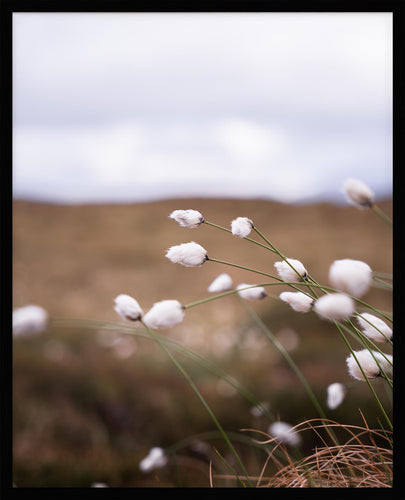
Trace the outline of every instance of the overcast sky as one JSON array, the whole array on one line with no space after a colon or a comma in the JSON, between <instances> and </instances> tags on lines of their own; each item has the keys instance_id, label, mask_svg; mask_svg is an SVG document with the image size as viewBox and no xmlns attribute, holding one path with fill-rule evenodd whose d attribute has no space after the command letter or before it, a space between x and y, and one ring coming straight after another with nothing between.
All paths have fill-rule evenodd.
<instances>
[{"instance_id":1,"label":"overcast sky","mask_svg":"<svg viewBox=\"0 0 405 500\"><path fill-rule=\"evenodd\" d=\"M13 20L13 105L14 116L13 189L15 197L66 203L101 202L133 202L176 197L249 197L291 202L322 200L337 202L345 200L340 187L347 176L362 179L381 197L390 196L392 186L392 13L14 13Z\"/></svg>"}]
</instances>

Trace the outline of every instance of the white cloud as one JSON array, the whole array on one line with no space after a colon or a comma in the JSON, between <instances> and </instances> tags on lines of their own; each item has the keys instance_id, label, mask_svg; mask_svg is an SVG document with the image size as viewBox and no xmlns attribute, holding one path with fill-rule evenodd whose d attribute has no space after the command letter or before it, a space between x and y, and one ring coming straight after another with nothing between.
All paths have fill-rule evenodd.
<instances>
[{"instance_id":1,"label":"white cloud","mask_svg":"<svg viewBox=\"0 0 405 500\"><path fill-rule=\"evenodd\" d=\"M39 196L75 200L114 199L188 195L243 196L265 196L291 201L339 190L341 175L373 178L373 190L387 192L391 186L392 50L392 13L209 13L183 14L145 13L127 14L111 13L14 13L14 170L13 183L16 196Z\"/></svg>"},{"instance_id":2,"label":"white cloud","mask_svg":"<svg viewBox=\"0 0 405 500\"><path fill-rule=\"evenodd\" d=\"M217 135L219 143L229 152L237 163L241 163L245 165L262 165L279 156L285 147L286 139L284 135L276 129L268 126L264 127L254 122L240 119L228 119L220 122L217 127Z\"/></svg>"}]
</instances>

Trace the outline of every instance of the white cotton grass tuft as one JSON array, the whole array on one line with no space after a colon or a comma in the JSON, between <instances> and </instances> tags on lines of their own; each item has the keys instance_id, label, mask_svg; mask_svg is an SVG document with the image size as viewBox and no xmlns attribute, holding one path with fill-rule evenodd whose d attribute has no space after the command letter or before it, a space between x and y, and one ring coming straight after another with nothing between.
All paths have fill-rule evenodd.
<instances>
[{"instance_id":1,"label":"white cotton grass tuft","mask_svg":"<svg viewBox=\"0 0 405 500\"><path fill-rule=\"evenodd\" d=\"M268 429L268 433L277 440L280 444L287 444L295 447L300 445L301 441L301 436L293 430L293 426L287 423L279 421L280 422L275 422L270 425Z\"/></svg>"},{"instance_id":2,"label":"white cotton grass tuft","mask_svg":"<svg viewBox=\"0 0 405 500\"><path fill-rule=\"evenodd\" d=\"M168 217L175 220L182 227L192 228L196 228L200 226L204 221L204 217L199 211L191 209L185 210L174 210Z\"/></svg>"},{"instance_id":3,"label":"white cotton grass tuft","mask_svg":"<svg viewBox=\"0 0 405 500\"><path fill-rule=\"evenodd\" d=\"M265 416L266 412L268 412L270 408L270 403L266 401L262 401L264 402L260 402L256 405L250 408L250 414L255 418L259 418L263 416Z\"/></svg>"},{"instance_id":4,"label":"white cotton grass tuft","mask_svg":"<svg viewBox=\"0 0 405 500\"><path fill-rule=\"evenodd\" d=\"M357 298L363 296L369 289L372 282L372 271L369 265L363 261L350 259L340 259L333 262L329 269L329 283L337 290L345 292Z\"/></svg>"},{"instance_id":5,"label":"white cotton grass tuft","mask_svg":"<svg viewBox=\"0 0 405 500\"><path fill-rule=\"evenodd\" d=\"M47 311L39 305L28 305L16 309L13 311L12 320L12 327L13 335L18 336L28 336L38 334L46 331L49 321L49 316Z\"/></svg>"},{"instance_id":6,"label":"white cotton grass tuft","mask_svg":"<svg viewBox=\"0 0 405 500\"><path fill-rule=\"evenodd\" d=\"M202 265L208 258L207 251L200 245L195 242L190 242L174 246L169 248L166 253L166 257L174 263L180 264L186 267L197 267Z\"/></svg>"},{"instance_id":7,"label":"white cotton grass tuft","mask_svg":"<svg viewBox=\"0 0 405 500\"><path fill-rule=\"evenodd\" d=\"M143 318L143 323L152 329L161 329L170 328L181 322L184 318L185 312L185 308L178 300L164 300L154 304L152 308L147 312Z\"/></svg>"},{"instance_id":8,"label":"white cotton grass tuft","mask_svg":"<svg viewBox=\"0 0 405 500\"><path fill-rule=\"evenodd\" d=\"M139 462L139 467L142 472L146 473L158 468L162 468L166 465L168 461L167 457L162 448L158 447L154 447L150 449L150 450L147 456Z\"/></svg>"},{"instance_id":9,"label":"white cotton grass tuft","mask_svg":"<svg viewBox=\"0 0 405 500\"><path fill-rule=\"evenodd\" d=\"M238 293L243 299L252 301L257 300L261 300L267 297L267 293L264 287L260 286L256 286L252 284L240 283L236 288L238 291ZM253 288L247 288L249 287L255 287Z\"/></svg>"},{"instance_id":10,"label":"white cotton grass tuft","mask_svg":"<svg viewBox=\"0 0 405 500\"><path fill-rule=\"evenodd\" d=\"M254 226L253 222L249 219L246 217L239 217L234 220L233 220L231 224L232 234L241 238L248 236Z\"/></svg>"},{"instance_id":11,"label":"white cotton grass tuft","mask_svg":"<svg viewBox=\"0 0 405 500\"><path fill-rule=\"evenodd\" d=\"M346 394L346 387L342 384L337 382L330 384L327 388L327 405L329 409L336 409L343 401Z\"/></svg>"},{"instance_id":12,"label":"white cotton grass tuft","mask_svg":"<svg viewBox=\"0 0 405 500\"><path fill-rule=\"evenodd\" d=\"M231 277L226 273L222 273L215 278L209 286L208 288L208 292L213 293L219 293L231 290L233 287L233 281Z\"/></svg>"},{"instance_id":13,"label":"white cotton grass tuft","mask_svg":"<svg viewBox=\"0 0 405 500\"><path fill-rule=\"evenodd\" d=\"M143 312L139 304L135 299L130 296L126 294L119 294L114 300L115 304L114 309L123 319L130 321L136 321L141 319L143 315Z\"/></svg>"},{"instance_id":14,"label":"white cotton grass tuft","mask_svg":"<svg viewBox=\"0 0 405 500\"><path fill-rule=\"evenodd\" d=\"M382 354L376 351L369 351L367 348L360 351L354 351L346 360L348 370L350 375L357 380L365 380L364 375L368 379L372 379L382 375L381 368L383 369L386 374L392 373L392 362L393 358L392 355L386 354ZM364 373L363 376L362 369ZM359 366L360 363L361 369Z\"/></svg>"},{"instance_id":15,"label":"white cotton grass tuft","mask_svg":"<svg viewBox=\"0 0 405 500\"><path fill-rule=\"evenodd\" d=\"M290 282L297 282L301 281L307 277L307 271L303 264L298 260L289 258L279 262L274 263L274 267L275 267L278 274L283 281Z\"/></svg>"},{"instance_id":16,"label":"white cotton grass tuft","mask_svg":"<svg viewBox=\"0 0 405 500\"><path fill-rule=\"evenodd\" d=\"M314 299L306 294L302 292L291 292L285 291L287 292L282 292L279 296L281 300L289 304L294 311L299 312L305 313L310 311L314 303Z\"/></svg>"},{"instance_id":17,"label":"white cotton grass tuft","mask_svg":"<svg viewBox=\"0 0 405 500\"><path fill-rule=\"evenodd\" d=\"M385 342L392 339L393 330L381 319L369 313L361 313L356 316L357 321L363 334L370 339L376 342Z\"/></svg>"},{"instance_id":18,"label":"white cotton grass tuft","mask_svg":"<svg viewBox=\"0 0 405 500\"><path fill-rule=\"evenodd\" d=\"M354 313L355 307L353 300L348 295L341 293L333 293L322 296L314 302L314 309L317 314L323 318L332 321L338 321L346 319Z\"/></svg>"},{"instance_id":19,"label":"white cotton grass tuft","mask_svg":"<svg viewBox=\"0 0 405 500\"><path fill-rule=\"evenodd\" d=\"M363 181L353 178L349 178L344 181L343 187L343 191L345 192L348 201L360 208L368 208L372 206L374 201L374 193Z\"/></svg>"}]
</instances>

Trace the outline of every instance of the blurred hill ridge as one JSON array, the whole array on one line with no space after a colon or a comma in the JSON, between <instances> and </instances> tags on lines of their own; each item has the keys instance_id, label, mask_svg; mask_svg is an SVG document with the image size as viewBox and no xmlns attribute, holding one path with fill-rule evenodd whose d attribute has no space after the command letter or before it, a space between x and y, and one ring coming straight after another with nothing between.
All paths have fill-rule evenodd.
<instances>
[{"instance_id":1,"label":"blurred hill ridge","mask_svg":"<svg viewBox=\"0 0 405 500\"><path fill-rule=\"evenodd\" d=\"M209 262L198 268L186 268L171 263L164 255L168 247L181 243L195 241L204 246L212 257L275 274L274 263L277 259L274 255L255 245L203 224L197 229L182 228L167 216L174 210L192 208L200 211L208 221L230 228L231 221L239 216L249 217L262 232L285 256L301 260L318 282L326 283L328 268L334 259L349 258L364 260L376 271L391 273L392 263L392 233L390 228L372 212L351 206L340 207L327 203L299 206L259 200L205 199L177 199L149 203L114 205L59 205L22 201L13 201L13 306L17 307L28 303L39 303L55 315L86 317L109 320L117 318L111 303L118 293L127 293L135 297L146 310L156 301L168 298L176 298L184 304L207 296L207 287L219 273L226 272L233 277L235 284L242 281L250 283L263 282L263 276ZM392 216L392 199L377 204L386 213Z\"/></svg>"}]
</instances>

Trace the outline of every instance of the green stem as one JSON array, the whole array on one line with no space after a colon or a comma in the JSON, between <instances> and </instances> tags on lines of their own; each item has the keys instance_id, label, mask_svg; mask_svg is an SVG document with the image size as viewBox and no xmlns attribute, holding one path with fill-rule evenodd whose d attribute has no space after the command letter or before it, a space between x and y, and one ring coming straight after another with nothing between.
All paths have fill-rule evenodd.
<instances>
[{"instance_id":1,"label":"green stem","mask_svg":"<svg viewBox=\"0 0 405 500\"><path fill-rule=\"evenodd\" d=\"M155 334L162 342L168 344L179 353L190 358L208 371L226 382L237 390L241 396L254 406L260 404L260 400L252 393L235 379L229 375L217 365L203 356L173 340L166 336ZM113 331L122 334L145 338L151 340L150 334L145 333L144 328L137 330L131 325L126 325L118 323L95 320L63 318L56 318L54 317L50 319L52 328L83 328L97 330ZM276 420L275 416L268 410L263 407L263 412L270 421Z\"/></svg>"},{"instance_id":2,"label":"green stem","mask_svg":"<svg viewBox=\"0 0 405 500\"><path fill-rule=\"evenodd\" d=\"M393 285L390 283L388 283L382 279L379 278L374 276L373 279L376 283L380 285L380 288L383 288L392 291L393 289Z\"/></svg>"},{"instance_id":3,"label":"green stem","mask_svg":"<svg viewBox=\"0 0 405 500\"><path fill-rule=\"evenodd\" d=\"M392 280L393 278L393 277L392 273L388 273L373 271L373 276L376 277L384 279Z\"/></svg>"},{"instance_id":4,"label":"green stem","mask_svg":"<svg viewBox=\"0 0 405 500\"><path fill-rule=\"evenodd\" d=\"M258 228L254 226L253 229L267 244L271 246L272 250L284 261L289 265L292 270L299 276L300 280L300 282L303 278L303 277L294 267L286 257L268 240ZM311 292L315 297L316 298L318 298L316 294L313 290L311 286L309 284L309 288Z\"/></svg>"},{"instance_id":5,"label":"green stem","mask_svg":"<svg viewBox=\"0 0 405 500\"><path fill-rule=\"evenodd\" d=\"M374 211L374 213L380 217L385 222L390 226L392 227L393 223L391 219L376 205L374 204L372 204L370 208Z\"/></svg>"},{"instance_id":6,"label":"green stem","mask_svg":"<svg viewBox=\"0 0 405 500\"><path fill-rule=\"evenodd\" d=\"M206 401L191 378L178 361L177 361L159 338L146 324L142 322L143 325L150 336L161 348L166 354L186 380L189 385L196 395L206 410L233 454L243 473L246 477L249 486L253 486L250 482L248 474L240 458L230 440Z\"/></svg>"},{"instance_id":7,"label":"green stem","mask_svg":"<svg viewBox=\"0 0 405 500\"><path fill-rule=\"evenodd\" d=\"M209 261L218 263L249 271L269 277L277 280L278 281L283 283L283 280L275 276L265 272L257 270L244 266L213 258L209 257L208 260Z\"/></svg>"},{"instance_id":8,"label":"green stem","mask_svg":"<svg viewBox=\"0 0 405 500\"><path fill-rule=\"evenodd\" d=\"M206 220L205 219L204 224L205 224L221 230L232 234L232 231L219 225L213 223ZM242 238L261 247L271 251L275 251L273 249L257 241L247 237Z\"/></svg>"},{"instance_id":9,"label":"green stem","mask_svg":"<svg viewBox=\"0 0 405 500\"><path fill-rule=\"evenodd\" d=\"M235 294L240 292L240 291L252 288L264 286L269 285L279 285L279 283L271 283L267 284L257 284L238 289L235 289L228 291L215 295L190 303L184 306L187 309L215 300L219 299L226 296Z\"/></svg>"},{"instance_id":10,"label":"green stem","mask_svg":"<svg viewBox=\"0 0 405 500\"><path fill-rule=\"evenodd\" d=\"M310 399L321 418L326 420L326 416L316 397L307 381L298 367L287 351L252 308L241 299L241 302L247 311L257 324L261 328L283 356L297 376L304 387ZM331 435L337 444L336 436L334 436L331 430Z\"/></svg>"}]
</instances>

